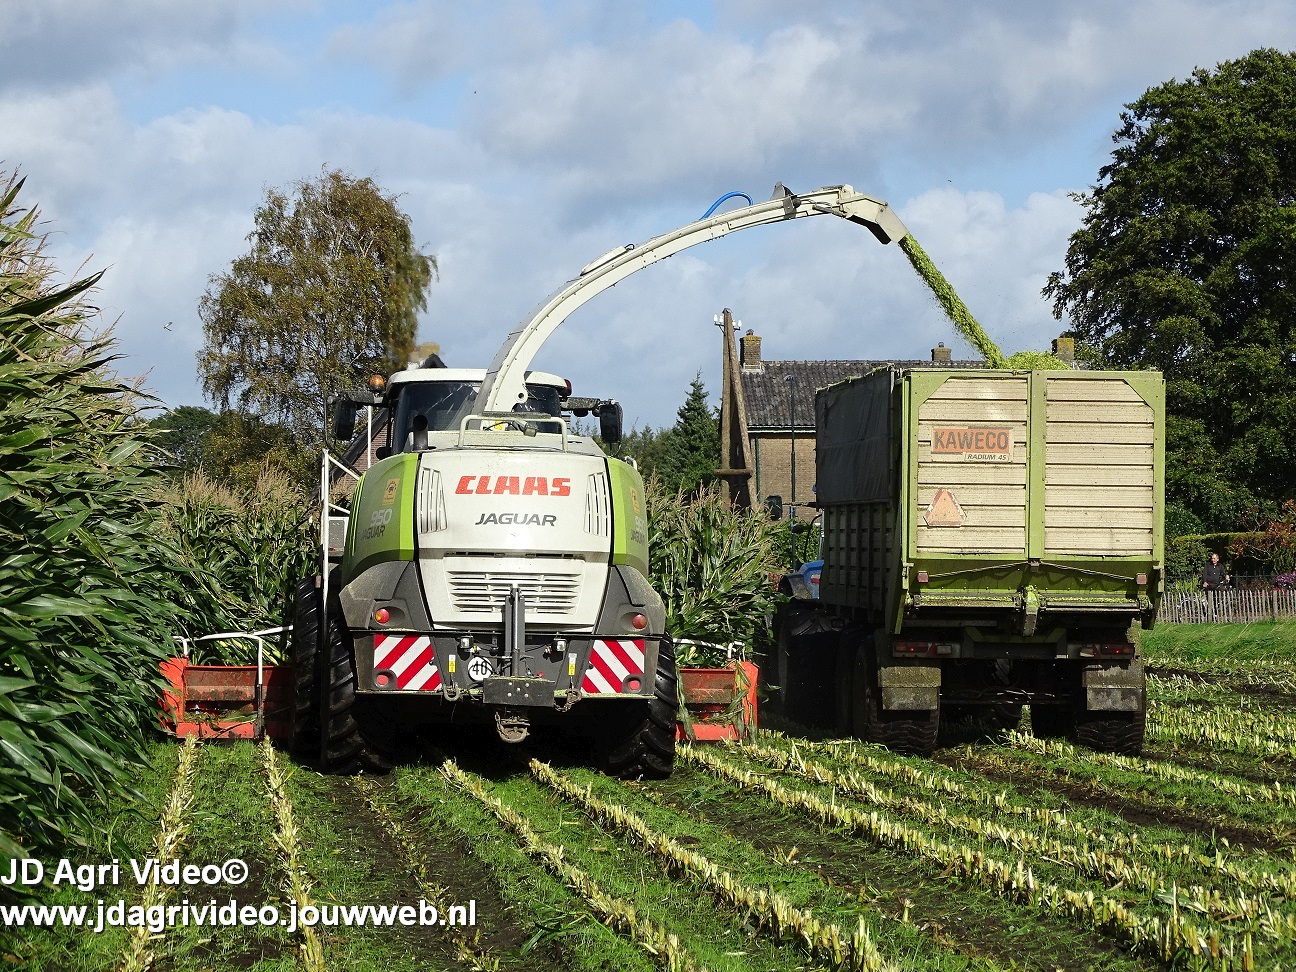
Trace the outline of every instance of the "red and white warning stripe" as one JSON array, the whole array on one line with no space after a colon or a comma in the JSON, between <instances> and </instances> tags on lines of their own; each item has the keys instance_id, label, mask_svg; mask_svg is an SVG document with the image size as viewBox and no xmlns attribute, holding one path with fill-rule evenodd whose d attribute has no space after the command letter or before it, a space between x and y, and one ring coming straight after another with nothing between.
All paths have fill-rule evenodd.
<instances>
[{"instance_id":1,"label":"red and white warning stripe","mask_svg":"<svg viewBox=\"0 0 1296 972\"><path fill-rule=\"evenodd\" d=\"M644 641L639 639L594 640L589 662L581 686L583 692L594 694L623 693L626 680L629 676L643 676L645 657Z\"/></svg>"},{"instance_id":2,"label":"red and white warning stripe","mask_svg":"<svg viewBox=\"0 0 1296 972\"><path fill-rule=\"evenodd\" d=\"M415 691L436 691L440 689L442 681L435 659L435 655L429 636L376 635L375 639L374 672L389 671L395 676L397 689Z\"/></svg>"}]
</instances>

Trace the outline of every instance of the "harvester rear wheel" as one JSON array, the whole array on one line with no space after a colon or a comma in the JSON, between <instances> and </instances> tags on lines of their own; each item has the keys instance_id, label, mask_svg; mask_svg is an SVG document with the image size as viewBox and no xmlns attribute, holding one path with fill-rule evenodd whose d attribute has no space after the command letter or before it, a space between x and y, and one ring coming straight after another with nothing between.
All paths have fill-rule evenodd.
<instances>
[{"instance_id":1,"label":"harvester rear wheel","mask_svg":"<svg viewBox=\"0 0 1296 972\"><path fill-rule=\"evenodd\" d=\"M606 723L599 721L600 745L600 762L603 770L610 775L630 779L636 778L667 779L674 769L676 717L679 704L674 644L667 636L660 641L653 697L645 703L634 703L624 708L617 702L599 703L619 708Z\"/></svg>"},{"instance_id":2,"label":"harvester rear wheel","mask_svg":"<svg viewBox=\"0 0 1296 972\"><path fill-rule=\"evenodd\" d=\"M866 741L880 744L895 752L908 755L930 756L935 750L940 721L940 709L890 711L883 709L881 692L878 682L876 653L873 638L869 637L856 651L853 678L854 722L855 734Z\"/></svg>"}]
</instances>

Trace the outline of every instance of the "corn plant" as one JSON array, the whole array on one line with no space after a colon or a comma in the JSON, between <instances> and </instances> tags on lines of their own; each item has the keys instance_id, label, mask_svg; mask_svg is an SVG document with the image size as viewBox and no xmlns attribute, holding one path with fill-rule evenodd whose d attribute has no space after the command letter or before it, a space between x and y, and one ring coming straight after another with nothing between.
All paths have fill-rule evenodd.
<instances>
[{"instance_id":1,"label":"corn plant","mask_svg":"<svg viewBox=\"0 0 1296 972\"><path fill-rule=\"evenodd\" d=\"M1047 756L1138 773L1169 781L1201 785L1252 803L1270 803L1288 806L1296 806L1296 788L1276 780L1271 783L1263 783L1239 780L1216 773L1165 761L1095 752L1058 739L1039 739L1029 734L1015 731L1004 734L1003 742L1016 748Z\"/></svg>"},{"instance_id":2,"label":"corn plant","mask_svg":"<svg viewBox=\"0 0 1296 972\"><path fill-rule=\"evenodd\" d=\"M1159 896L1175 883L1142 861L1164 861L1210 873L1238 886L1263 894L1277 894L1296 900L1296 874L1247 869L1226 861L1221 853L1210 859L1185 847L1145 844L1132 835L1114 834L1090 828L1053 809L1009 804L1006 791L982 795L964 789L959 795L994 807L998 812L1017 815L1046 830L1053 828L1074 834L1078 841L1072 845L1029 831L952 811L944 800L902 796L877 787L855 773L837 771L794 753L757 745L744 745L736 750L783 772L793 774L879 807L890 808L920 819L928 825L952 832L962 832L1068 868L1112 886L1133 886ZM1230 897L1213 888L1190 887L1188 900L1202 913L1226 916L1239 914L1256 919L1268 906L1266 899L1235 892ZM1114 844L1120 852L1107 849Z\"/></svg>"},{"instance_id":3,"label":"corn plant","mask_svg":"<svg viewBox=\"0 0 1296 972\"><path fill-rule=\"evenodd\" d=\"M630 835L646 850L663 860L673 873L699 883L722 902L752 917L758 926L767 930L777 939L787 939L801 943L814 959L842 972L892 972L898 968L881 956L861 916L855 929L848 932L836 924L815 918L808 910L795 907L782 895L770 888L752 888L701 854L686 848L669 836L653 829L639 816L626 808L594 796L590 787L581 787L545 763L532 759L529 764L532 775L605 826Z\"/></svg>"},{"instance_id":4,"label":"corn plant","mask_svg":"<svg viewBox=\"0 0 1296 972\"><path fill-rule=\"evenodd\" d=\"M282 624L287 597L297 580L314 572L318 539L312 525L316 512L306 496L281 474L266 469L255 486L232 488L219 486L199 474L190 475L166 492L161 514L161 530L181 552L184 625L187 635L196 636L231 630L258 630ZM196 644L192 660L232 664L249 664L255 656L250 641Z\"/></svg>"},{"instance_id":5,"label":"corn plant","mask_svg":"<svg viewBox=\"0 0 1296 972\"><path fill-rule=\"evenodd\" d=\"M32 231L37 211L18 209L19 181L0 181L0 586L0 855L20 856L85 840L94 823L86 803L111 792L127 793L129 764L142 760L142 746L156 720L160 660L170 654L176 619L178 553L152 533L161 474L157 453L143 435L139 412L146 399L111 373L112 343L87 330L92 309L83 302L99 275L61 286Z\"/></svg>"},{"instance_id":6,"label":"corn plant","mask_svg":"<svg viewBox=\"0 0 1296 972\"><path fill-rule=\"evenodd\" d=\"M1238 752L1264 757L1279 757L1296 760L1296 741L1280 719L1252 718L1247 714L1217 709L1206 711L1161 705L1150 709L1147 731L1149 737L1172 742L1185 742L1217 748L1227 748Z\"/></svg>"},{"instance_id":7,"label":"corn plant","mask_svg":"<svg viewBox=\"0 0 1296 972\"><path fill-rule=\"evenodd\" d=\"M1171 913L1166 916L1142 914L1111 896L1067 888L1038 878L1022 858L1010 863L993 858L981 850L942 840L874 811L867 812L824 799L812 793L784 786L763 776L735 766L702 747L685 746L677 750L677 758L700 766L719 778L763 794L777 804L794 811L805 810L825 826L846 828L877 844L932 861L948 871L976 881L1013 900L1033 904L1114 933L1141 951L1173 964L1248 971L1255 966L1252 933L1233 934L1216 927L1203 926L1183 915L1177 888L1170 888ZM1269 929L1266 921L1285 926L1286 918L1265 911L1258 924L1275 938L1290 937L1290 932Z\"/></svg>"},{"instance_id":8,"label":"corn plant","mask_svg":"<svg viewBox=\"0 0 1296 972\"><path fill-rule=\"evenodd\" d=\"M761 510L733 510L714 489L704 489L695 494L669 494L654 485L647 492L650 556L650 579L667 606L667 630L678 639L724 645L735 641L753 647L765 639L768 617L779 599L771 576L780 570L784 549L780 527ZM706 667L723 664L726 656L699 644L682 644L676 658L681 667Z\"/></svg>"}]
</instances>

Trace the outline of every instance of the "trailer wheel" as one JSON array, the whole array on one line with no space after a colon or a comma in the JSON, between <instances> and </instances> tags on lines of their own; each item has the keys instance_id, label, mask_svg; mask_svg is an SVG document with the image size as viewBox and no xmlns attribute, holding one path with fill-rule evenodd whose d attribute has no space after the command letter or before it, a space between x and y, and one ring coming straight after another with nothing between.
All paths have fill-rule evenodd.
<instances>
[{"instance_id":1,"label":"trailer wheel","mask_svg":"<svg viewBox=\"0 0 1296 972\"><path fill-rule=\"evenodd\" d=\"M319 620L319 591L312 576L299 580L292 592L292 612L291 659L293 664L294 688L290 750L293 754L304 757L313 757L318 754L320 734L318 716L319 705L318 686L319 655L318 650Z\"/></svg>"},{"instance_id":2,"label":"trailer wheel","mask_svg":"<svg viewBox=\"0 0 1296 972\"><path fill-rule=\"evenodd\" d=\"M855 734L866 741L880 744L895 752L909 755L930 756L935 750L940 720L940 708L929 710L890 711L883 710L881 692L878 682L874 642L871 635L855 652L853 701Z\"/></svg>"},{"instance_id":3,"label":"trailer wheel","mask_svg":"<svg viewBox=\"0 0 1296 972\"><path fill-rule=\"evenodd\" d=\"M1081 745L1097 751L1132 756L1142 755L1146 721L1146 711L1145 707L1135 712L1086 712L1078 714L1076 729L1076 741Z\"/></svg>"},{"instance_id":4,"label":"trailer wheel","mask_svg":"<svg viewBox=\"0 0 1296 972\"><path fill-rule=\"evenodd\" d=\"M387 712L356 696L356 677L351 638L339 605L331 596L328 645L322 645L321 598L313 577L299 582L294 592L293 656L295 676L293 751L301 755L318 757L321 770L338 773L387 772L398 760L397 727Z\"/></svg>"},{"instance_id":5,"label":"trailer wheel","mask_svg":"<svg viewBox=\"0 0 1296 972\"><path fill-rule=\"evenodd\" d=\"M666 779L672 774L675 757L676 714L679 703L674 645L667 636L660 641L653 697L645 702L623 708L614 702L603 704L619 708L607 722L599 726L601 767L607 774L623 778Z\"/></svg>"}]
</instances>

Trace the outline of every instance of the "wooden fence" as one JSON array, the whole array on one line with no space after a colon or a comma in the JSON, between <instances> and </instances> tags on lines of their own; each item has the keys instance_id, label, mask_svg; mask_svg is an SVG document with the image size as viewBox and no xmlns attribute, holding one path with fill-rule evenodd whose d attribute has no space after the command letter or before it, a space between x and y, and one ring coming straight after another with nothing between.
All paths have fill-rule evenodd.
<instances>
[{"instance_id":1,"label":"wooden fence","mask_svg":"<svg viewBox=\"0 0 1296 972\"><path fill-rule=\"evenodd\" d=\"M1185 593L1167 593L1162 600L1158 617L1162 622L1177 623L1241 623L1296 618L1296 590L1241 590L1228 589L1216 591L1197 591Z\"/></svg>"}]
</instances>

